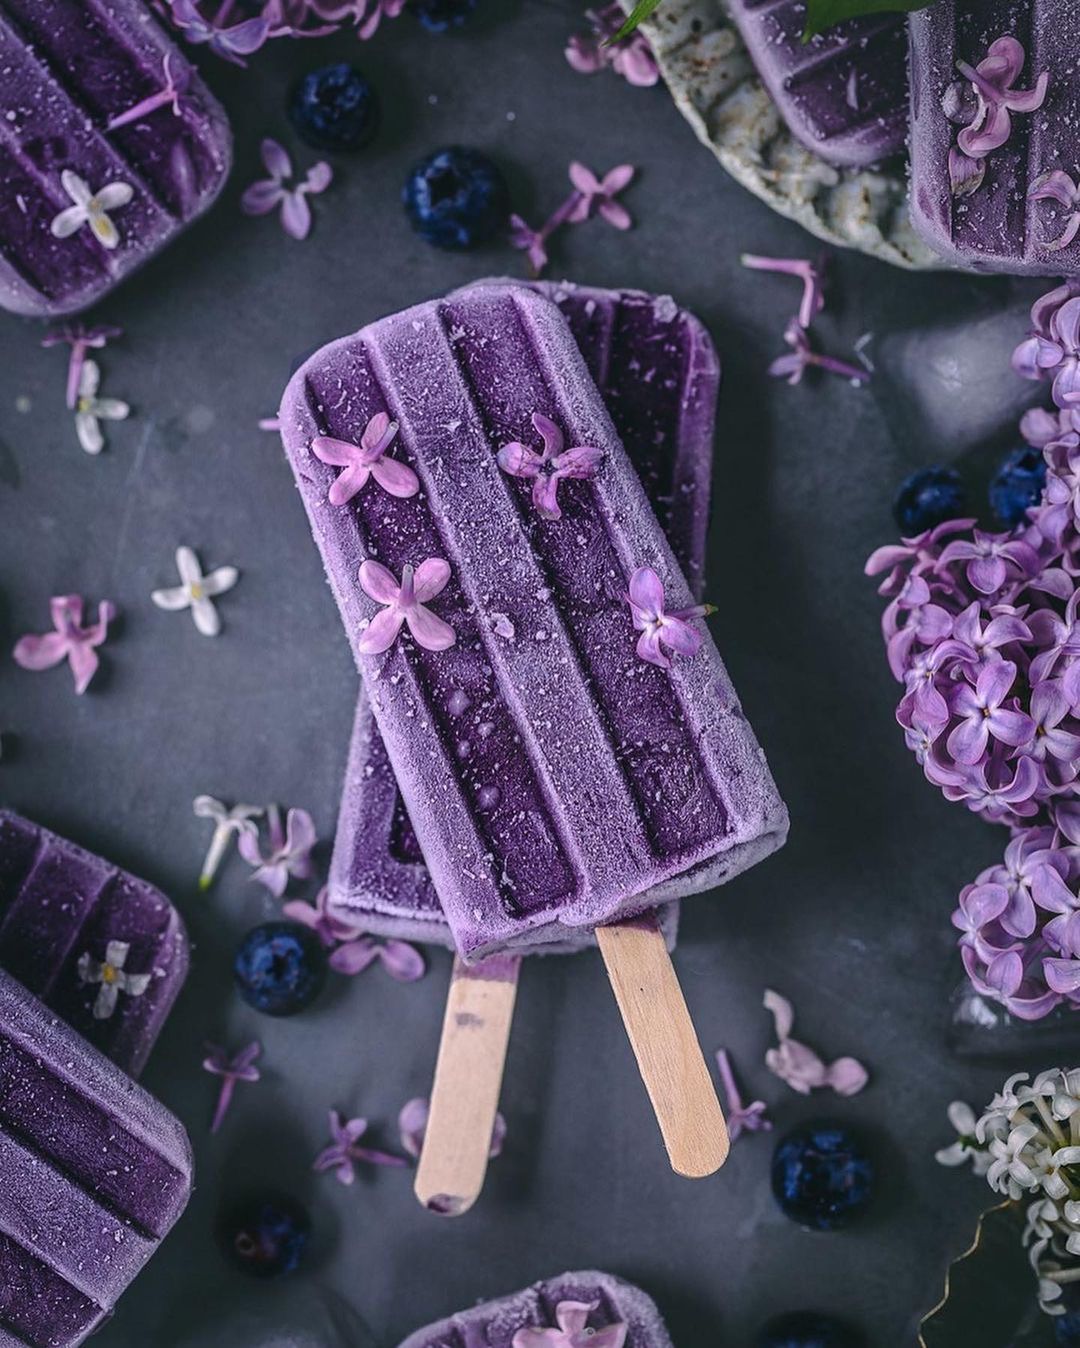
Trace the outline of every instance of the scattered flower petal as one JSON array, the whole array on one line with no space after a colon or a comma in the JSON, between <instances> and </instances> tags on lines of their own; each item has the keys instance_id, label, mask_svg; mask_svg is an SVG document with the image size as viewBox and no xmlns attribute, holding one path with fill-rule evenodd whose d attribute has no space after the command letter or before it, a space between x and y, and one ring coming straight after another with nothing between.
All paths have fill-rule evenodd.
<instances>
[{"instance_id":1,"label":"scattered flower petal","mask_svg":"<svg viewBox=\"0 0 1080 1348\"><path fill-rule=\"evenodd\" d=\"M115 1012L121 993L134 999L143 996L151 981L151 974L133 974L126 971L125 967L130 951L130 945L124 941L112 940L107 943L104 961L99 961L88 952L84 952L79 959L77 968L80 981L83 985L98 985L99 989L92 1010L93 1017L98 1020L110 1019Z\"/></svg>"},{"instance_id":2,"label":"scattered flower petal","mask_svg":"<svg viewBox=\"0 0 1080 1348\"><path fill-rule=\"evenodd\" d=\"M772 1129L772 1122L766 1116L766 1104L759 1100L744 1106L727 1052L722 1049L716 1052L716 1059L725 1097L725 1113L730 1141L734 1143L743 1132L768 1131Z\"/></svg>"},{"instance_id":3,"label":"scattered flower petal","mask_svg":"<svg viewBox=\"0 0 1080 1348\"><path fill-rule=\"evenodd\" d=\"M217 636L221 630L221 619L212 600L236 586L240 572L233 566L222 566L204 576L195 551L186 546L180 546L176 553L176 563L182 583L177 587L156 590L151 593L152 603L165 611L180 611L190 608L197 631L206 636Z\"/></svg>"},{"instance_id":4,"label":"scattered flower petal","mask_svg":"<svg viewBox=\"0 0 1080 1348\"><path fill-rule=\"evenodd\" d=\"M83 450L90 455L99 455L104 446L104 435L100 425L101 420L125 420L130 414L130 406L122 400L98 396L100 381L100 369L96 361L84 357L81 361L76 399L74 404L76 435Z\"/></svg>"},{"instance_id":5,"label":"scattered flower petal","mask_svg":"<svg viewBox=\"0 0 1080 1348\"><path fill-rule=\"evenodd\" d=\"M257 832L253 830L240 831L237 848L245 861L255 868L250 880L263 886L276 898L282 898L291 879L305 880L310 878L314 869L311 853L318 839L311 814L302 809L289 809L283 826L279 807L275 804L266 808L270 849L266 857L260 852Z\"/></svg>"},{"instance_id":6,"label":"scattered flower petal","mask_svg":"<svg viewBox=\"0 0 1080 1348\"><path fill-rule=\"evenodd\" d=\"M16 663L25 670L40 671L53 667L66 658L74 677L76 694L82 694L89 685L100 663L95 650L106 641L108 625L115 617L117 610L111 602L100 603L98 621L90 627L83 627L84 602L78 594L51 598L50 605L54 631L43 635L26 635L17 642L13 654Z\"/></svg>"},{"instance_id":7,"label":"scattered flower petal","mask_svg":"<svg viewBox=\"0 0 1080 1348\"><path fill-rule=\"evenodd\" d=\"M771 990L765 990L764 1006L773 1015L779 1046L767 1051L765 1061L769 1070L800 1094L808 1094L814 1089L827 1087L842 1095L858 1094L868 1083L867 1070L854 1058L841 1058L827 1065L812 1049L791 1037L794 1016L791 1001Z\"/></svg>"},{"instance_id":8,"label":"scattered flower petal","mask_svg":"<svg viewBox=\"0 0 1080 1348\"><path fill-rule=\"evenodd\" d=\"M253 822L264 814L263 808L244 804L228 808L223 803L208 795L200 795L193 801L193 812L197 817L211 819L215 825L211 841L199 878L198 887L203 893L210 888L233 835L248 833L257 835L257 825Z\"/></svg>"},{"instance_id":9,"label":"scattered flower petal","mask_svg":"<svg viewBox=\"0 0 1080 1348\"><path fill-rule=\"evenodd\" d=\"M355 1180L357 1163L400 1168L409 1165L405 1158L380 1151L360 1146L359 1140L367 1130L368 1124L367 1119L357 1118L346 1121L335 1109L329 1114L330 1144L314 1159L313 1168L316 1172L333 1171L339 1182L344 1185L351 1185Z\"/></svg>"},{"instance_id":10,"label":"scattered flower petal","mask_svg":"<svg viewBox=\"0 0 1080 1348\"><path fill-rule=\"evenodd\" d=\"M420 485L416 473L408 466L386 455L398 432L398 425L384 412L379 412L369 420L357 444L327 436L316 436L312 442L312 449L316 457L325 464L339 467L343 470L330 488L328 498L333 506L347 505L363 488L371 477L388 494L401 498L411 497L419 491Z\"/></svg>"},{"instance_id":11,"label":"scattered flower petal","mask_svg":"<svg viewBox=\"0 0 1080 1348\"><path fill-rule=\"evenodd\" d=\"M365 628L358 643L359 652L366 655L382 654L395 643L403 625L407 625L412 636L419 646L432 651L444 650L455 644L456 636L452 627L425 606L443 592L450 579L450 565L442 559L428 558L415 569L410 565L404 566L400 584L386 567L374 560L367 560L360 566L359 577L361 587L368 596L385 607Z\"/></svg>"},{"instance_id":12,"label":"scattered flower petal","mask_svg":"<svg viewBox=\"0 0 1080 1348\"><path fill-rule=\"evenodd\" d=\"M558 485L563 478L593 480L604 457L602 451L594 447L578 446L566 450L564 433L552 420L535 411L530 419L542 442L542 450L538 452L518 442L513 442L501 448L496 455L500 468L509 475L533 480L532 501L537 513L542 519L557 520L562 514L558 501Z\"/></svg>"},{"instance_id":13,"label":"scattered flower petal","mask_svg":"<svg viewBox=\"0 0 1080 1348\"><path fill-rule=\"evenodd\" d=\"M332 182L333 172L329 164L321 161L311 168L303 181L291 188L285 185L293 177L293 166L288 153L280 143L271 138L265 138L262 143L261 154L269 177L255 182L245 191L241 200L241 208L247 215L264 215L280 206L282 226L291 237L298 240L306 239L311 230L312 216L308 196L325 192Z\"/></svg>"},{"instance_id":14,"label":"scattered flower petal","mask_svg":"<svg viewBox=\"0 0 1080 1348\"><path fill-rule=\"evenodd\" d=\"M753 270L786 274L799 278L803 285L803 294L798 315L798 323L804 329L809 328L813 320L824 308L823 279L823 264L815 264L809 260L766 257L752 254L742 254L741 261L743 266Z\"/></svg>"},{"instance_id":15,"label":"scattered flower petal","mask_svg":"<svg viewBox=\"0 0 1080 1348\"><path fill-rule=\"evenodd\" d=\"M202 1064L205 1071L220 1078L221 1084L217 1103L210 1128L211 1134L217 1134L231 1105L237 1083L257 1083L260 1079L260 1072L255 1065L262 1052L261 1043L253 1041L232 1056L222 1047L215 1044L207 1044L207 1055Z\"/></svg>"},{"instance_id":16,"label":"scattered flower petal","mask_svg":"<svg viewBox=\"0 0 1080 1348\"><path fill-rule=\"evenodd\" d=\"M635 570L630 577L629 588L624 597L630 608L633 628L642 633L635 650L641 659L665 669L671 668L671 660L663 653L662 646L689 659L696 655L703 641L702 633L690 625L689 619L707 616L716 611L713 605L704 604L670 612L665 609L665 591L658 575L651 568L643 567Z\"/></svg>"}]
</instances>

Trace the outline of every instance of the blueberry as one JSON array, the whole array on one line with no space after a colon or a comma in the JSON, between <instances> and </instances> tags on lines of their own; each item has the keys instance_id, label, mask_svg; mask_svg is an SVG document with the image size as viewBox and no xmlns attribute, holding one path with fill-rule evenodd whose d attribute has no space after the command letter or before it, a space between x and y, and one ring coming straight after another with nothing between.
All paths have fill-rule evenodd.
<instances>
[{"instance_id":1,"label":"blueberry","mask_svg":"<svg viewBox=\"0 0 1080 1348\"><path fill-rule=\"evenodd\" d=\"M268 1279L294 1272L302 1261L310 1239L311 1225L307 1210L296 1200L279 1192L244 1196L224 1212L218 1223L219 1237L230 1259L242 1270L256 1277Z\"/></svg>"},{"instance_id":2,"label":"blueberry","mask_svg":"<svg viewBox=\"0 0 1080 1348\"><path fill-rule=\"evenodd\" d=\"M1039 504L1045 483L1047 466L1041 451L1028 446L1023 446L1007 454L989 485L989 500L995 516L1003 527L1012 528L1025 522L1027 509Z\"/></svg>"},{"instance_id":3,"label":"blueberry","mask_svg":"<svg viewBox=\"0 0 1080 1348\"><path fill-rule=\"evenodd\" d=\"M863 1341L860 1336L847 1325L831 1317L812 1312L801 1311L784 1314L771 1320L765 1325L756 1341L756 1348L861 1348Z\"/></svg>"},{"instance_id":4,"label":"blueberry","mask_svg":"<svg viewBox=\"0 0 1080 1348\"><path fill-rule=\"evenodd\" d=\"M437 247L453 250L465 250L484 242L505 225L509 211L509 196L505 182L497 166L476 150L452 145L435 152L412 169L403 190L403 205L414 229L428 242Z\"/></svg>"},{"instance_id":5,"label":"blueberry","mask_svg":"<svg viewBox=\"0 0 1080 1348\"><path fill-rule=\"evenodd\" d=\"M410 0L410 10L427 30L434 33L442 33L465 24L475 11L477 0Z\"/></svg>"},{"instance_id":6,"label":"blueberry","mask_svg":"<svg viewBox=\"0 0 1080 1348\"><path fill-rule=\"evenodd\" d=\"M774 1195L783 1212L800 1225L817 1230L832 1230L845 1226L864 1209L871 1197L874 1176L872 1164L860 1140L844 1126L818 1122L795 1129L777 1143L772 1162L772 1186Z\"/></svg>"},{"instance_id":7,"label":"blueberry","mask_svg":"<svg viewBox=\"0 0 1080 1348\"><path fill-rule=\"evenodd\" d=\"M965 507L965 493L960 476L955 470L936 466L919 470L904 480L893 502L893 514L902 536L906 538L913 537L939 524L962 515Z\"/></svg>"},{"instance_id":8,"label":"blueberry","mask_svg":"<svg viewBox=\"0 0 1080 1348\"><path fill-rule=\"evenodd\" d=\"M234 959L234 979L241 996L255 1009L273 1016L288 1016L303 1010L317 997L325 982L327 971L327 958L319 939L314 932L298 923L277 920L252 929L243 940Z\"/></svg>"},{"instance_id":9,"label":"blueberry","mask_svg":"<svg viewBox=\"0 0 1080 1348\"><path fill-rule=\"evenodd\" d=\"M359 150L371 141L377 128L379 117L378 98L366 78L354 67L344 62L316 69L305 76L294 86L289 105L289 117L299 137L307 144L318 149L333 151Z\"/></svg>"},{"instance_id":10,"label":"blueberry","mask_svg":"<svg viewBox=\"0 0 1080 1348\"><path fill-rule=\"evenodd\" d=\"M1060 1348L1080 1348L1080 1312L1074 1311L1054 1318L1054 1324L1055 1344Z\"/></svg>"}]
</instances>

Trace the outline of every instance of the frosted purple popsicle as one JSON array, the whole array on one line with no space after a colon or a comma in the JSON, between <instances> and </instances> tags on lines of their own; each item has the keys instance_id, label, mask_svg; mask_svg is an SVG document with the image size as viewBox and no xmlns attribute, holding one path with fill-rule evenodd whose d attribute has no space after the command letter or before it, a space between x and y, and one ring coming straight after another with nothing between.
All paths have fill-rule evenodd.
<instances>
[{"instance_id":1,"label":"frosted purple popsicle","mask_svg":"<svg viewBox=\"0 0 1080 1348\"><path fill-rule=\"evenodd\" d=\"M74 1348L107 1319L122 1293L142 1268L183 1211L191 1190L192 1159L185 1131L172 1115L5 973L0 973L0 1348Z\"/></svg>"},{"instance_id":2,"label":"frosted purple popsicle","mask_svg":"<svg viewBox=\"0 0 1080 1348\"><path fill-rule=\"evenodd\" d=\"M668 297L536 281L531 287L557 304L567 320L635 468L696 594L700 594L720 366L712 342L700 322ZM453 945L365 694L360 691L329 879L330 901L343 918L379 935ZM537 953L570 953L593 943L588 932L569 930L559 939L529 947ZM661 917L669 945L674 943L677 911L670 905Z\"/></svg>"},{"instance_id":3,"label":"frosted purple popsicle","mask_svg":"<svg viewBox=\"0 0 1080 1348\"><path fill-rule=\"evenodd\" d=\"M1068 0L1045 6L1013 0L941 1L910 16L911 62L911 215L917 232L949 262L965 268L1021 274L1062 275L1080 273L1080 239L1076 239L1080 161L1080 4Z\"/></svg>"},{"instance_id":4,"label":"frosted purple popsicle","mask_svg":"<svg viewBox=\"0 0 1080 1348\"><path fill-rule=\"evenodd\" d=\"M517 1293L471 1307L417 1331L404 1340L399 1348L544 1348L544 1344L568 1341L557 1334L559 1330L587 1335L604 1348L671 1348L670 1336L654 1302L639 1288L607 1273L585 1270L547 1279Z\"/></svg>"},{"instance_id":5,"label":"frosted purple popsicle","mask_svg":"<svg viewBox=\"0 0 1080 1348\"><path fill-rule=\"evenodd\" d=\"M864 167L884 160L903 150L907 129L907 87L906 34L903 15L890 14L847 20L803 43L807 12L806 0L728 0L728 9L773 100L794 136L816 154L837 166Z\"/></svg>"},{"instance_id":6,"label":"frosted purple popsicle","mask_svg":"<svg viewBox=\"0 0 1080 1348\"><path fill-rule=\"evenodd\" d=\"M21 314L45 316L72 313L91 305L209 207L224 184L231 163L231 133L224 112L179 49L164 33L141 0L0 0L0 291L0 306Z\"/></svg>"},{"instance_id":7,"label":"frosted purple popsicle","mask_svg":"<svg viewBox=\"0 0 1080 1348\"><path fill-rule=\"evenodd\" d=\"M410 816L459 951L469 961L539 936L611 922L722 882L774 851L786 837L787 815L711 640L665 669L640 658L624 592L633 571L650 567L664 583L668 613L690 606L692 597L562 315L549 301L522 289L487 286L382 320L316 354L293 376L281 408L282 436ZM361 562L376 559L398 578L429 558L445 561L449 574L423 613L411 610L427 645L400 636L383 654L365 654L363 634L380 609L355 580ZM537 414L550 419L571 446L586 446L599 461L594 477L568 476L559 485L560 518L543 518L535 482L507 473L496 456L507 444L538 441ZM386 415L398 426L393 481L414 472L420 489L409 497L383 489L374 473L345 505L329 503L338 470L317 457L312 442L321 436L356 445ZM423 596L444 570L436 565L420 573ZM454 630L454 644L437 650L444 623Z\"/></svg>"},{"instance_id":8,"label":"frosted purple popsicle","mask_svg":"<svg viewBox=\"0 0 1080 1348\"><path fill-rule=\"evenodd\" d=\"M135 1076L142 1070L186 977L190 950L183 923L167 898L156 888L10 811L0 810L0 966L126 1071Z\"/></svg>"}]
</instances>

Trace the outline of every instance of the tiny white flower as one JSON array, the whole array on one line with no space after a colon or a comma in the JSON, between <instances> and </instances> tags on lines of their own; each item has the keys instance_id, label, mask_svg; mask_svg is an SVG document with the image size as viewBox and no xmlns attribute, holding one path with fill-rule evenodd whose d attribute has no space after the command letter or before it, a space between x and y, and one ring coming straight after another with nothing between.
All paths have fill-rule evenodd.
<instances>
[{"instance_id":1,"label":"tiny white flower","mask_svg":"<svg viewBox=\"0 0 1080 1348\"><path fill-rule=\"evenodd\" d=\"M222 566L204 576L195 553L190 547L180 546L176 553L176 563L182 582L181 586L153 591L151 597L154 604L163 610L178 611L190 608L197 630L205 636L215 636L221 631L221 621L212 599L232 589L239 579L239 571L233 566Z\"/></svg>"},{"instance_id":2,"label":"tiny white flower","mask_svg":"<svg viewBox=\"0 0 1080 1348\"><path fill-rule=\"evenodd\" d=\"M235 835L258 832L253 820L262 816L265 812L262 808L245 804L238 804L229 809L223 803L208 795L200 795L193 801L193 810L196 816L213 820L215 826L209 849L199 877L199 889L205 892L211 885L231 839Z\"/></svg>"},{"instance_id":3,"label":"tiny white flower","mask_svg":"<svg viewBox=\"0 0 1080 1348\"><path fill-rule=\"evenodd\" d=\"M84 179L70 170L62 170L60 183L74 204L58 213L50 224L51 232L58 239L68 238L88 223L94 236L105 249L113 250L120 244L120 235L108 212L126 206L133 198L134 190L130 184L120 181L107 184L95 193Z\"/></svg>"},{"instance_id":4,"label":"tiny white flower","mask_svg":"<svg viewBox=\"0 0 1080 1348\"><path fill-rule=\"evenodd\" d=\"M98 455L104 446L104 437L100 424L100 420L122 420L128 417L131 407L125 402L118 399L98 396L100 381L100 368L94 360L86 359L82 367L75 406L75 426L79 443L87 454Z\"/></svg>"},{"instance_id":5,"label":"tiny white flower","mask_svg":"<svg viewBox=\"0 0 1080 1348\"><path fill-rule=\"evenodd\" d=\"M1006 1139L996 1138L991 1141L989 1147L992 1160L987 1172L987 1180L991 1187L1013 1199L1018 1199L1039 1186L1040 1177L1032 1167L1029 1147L1032 1140L1040 1131L1034 1123L1025 1121L1012 1129Z\"/></svg>"},{"instance_id":6,"label":"tiny white flower","mask_svg":"<svg viewBox=\"0 0 1080 1348\"><path fill-rule=\"evenodd\" d=\"M121 992L133 998L141 996L146 992L151 980L151 974L129 974L124 969L130 950L129 943L114 940L107 943L105 961L98 961L88 953L82 954L78 962L78 974L83 984L100 984L93 1008L93 1018L100 1020L108 1019L114 1014Z\"/></svg>"}]
</instances>

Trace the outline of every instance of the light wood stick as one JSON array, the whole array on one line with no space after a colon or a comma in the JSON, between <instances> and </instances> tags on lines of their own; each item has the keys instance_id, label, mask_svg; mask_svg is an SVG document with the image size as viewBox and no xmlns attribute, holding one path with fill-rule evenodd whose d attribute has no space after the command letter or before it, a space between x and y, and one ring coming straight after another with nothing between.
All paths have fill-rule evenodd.
<instances>
[{"instance_id":1,"label":"light wood stick","mask_svg":"<svg viewBox=\"0 0 1080 1348\"><path fill-rule=\"evenodd\" d=\"M701 1178L716 1172L728 1157L729 1139L721 1107L663 937L654 920L649 918L598 928L596 933L612 987L674 1171L688 1178Z\"/></svg>"},{"instance_id":2,"label":"light wood stick","mask_svg":"<svg viewBox=\"0 0 1080 1348\"><path fill-rule=\"evenodd\" d=\"M429 1119L413 1188L422 1206L441 1215L457 1216L471 1209L482 1189L487 1167L517 989L521 956L497 955L470 967L455 957L432 1090Z\"/></svg>"}]
</instances>

